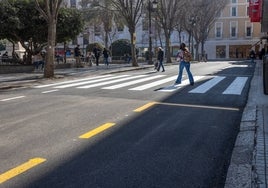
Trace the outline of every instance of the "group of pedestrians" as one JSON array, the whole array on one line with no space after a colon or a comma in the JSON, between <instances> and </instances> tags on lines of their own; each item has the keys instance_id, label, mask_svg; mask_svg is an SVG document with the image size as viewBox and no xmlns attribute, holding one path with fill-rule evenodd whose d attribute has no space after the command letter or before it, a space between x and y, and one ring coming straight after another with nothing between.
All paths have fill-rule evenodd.
<instances>
[{"instance_id":1,"label":"group of pedestrians","mask_svg":"<svg viewBox=\"0 0 268 188\"><path fill-rule=\"evenodd\" d=\"M177 54L177 61L179 61L180 62L179 67L179 71L178 76L176 80L174 85L176 85L181 84L182 76L184 68L185 68L188 75L188 80L189 78L190 85L194 85L194 81L193 76L190 70L190 62L192 58L192 56L190 52L186 46L185 43L181 43L180 48ZM159 47L158 50L157 59L157 63L155 69L157 69L158 73L160 70L160 68L162 68L162 72L165 72L165 69L163 64L164 56L164 51L162 47Z\"/></svg>"},{"instance_id":2,"label":"group of pedestrians","mask_svg":"<svg viewBox=\"0 0 268 188\"><path fill-rule=\"evenodd\" d=\"M190 52L186 46L185 43L182 43L179 50L177 54L177 61L179 61L180 62L178 76L175 82L175 85L180 84L181 84L182 76L184 68L185 68L188 75L188 80L189 78L190 85L194 85L194 81L193 76L190 70L191 53ZM95 46L92 51L95 59L96 66L99 66L99 59L102 54L103 56L104 63L108 68L110 61L111 63L111 56L110 51L105 48L104 48L102 52L97 46ZM159 72L161 68L163 73L164 71L165 73L165 68L163 64L164 58L164 51L162 47L158 47L157 60L158 62L156 67L154 68ZM76 67L82 67L81 59L82 55L81 52L80 47L81 46L77 45L74 50L74 55L76 62ZM42 53L39 53L34 56L34 64L37 70L39 66L40 65L41 65L43 70L44 66L44 59L41 54Z\"/></svg>"},{"instance_id":3,"label":"group of pedestrians","mask_svg":"<svg viewBox=\"0 0 268 188\"><path fill-rule=\"evenodd\" d=\"M110 61L111 63L111 55L110 51L105 48L104 48L102 52L97 46L94 46L93 51L92 50L93 54L90 52L87 56L88 59L92 60L93 57L95 60L96 66L99 66L99 60L102 54L103 56L104 63L108 68ZM81 60L82 55L81 52L80 47L78 44L74 50L74 55L76 62L76 67L82 67Z\"/></svg>"}]
</instances>

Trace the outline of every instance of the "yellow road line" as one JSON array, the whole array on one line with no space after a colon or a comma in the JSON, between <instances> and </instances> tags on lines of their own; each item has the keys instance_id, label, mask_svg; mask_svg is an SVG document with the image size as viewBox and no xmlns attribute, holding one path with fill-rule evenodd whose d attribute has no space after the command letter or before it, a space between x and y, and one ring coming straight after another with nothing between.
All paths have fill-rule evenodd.
<instances>
[{"instance_id":1,"label":"yellow road line","mask_svg":"<svg viewBox=\"0 0 268 188\"><path fill-rule=\"evenodd\" d=\"M134 110L134 112L141 112L147 109L156 104L159 104L156 102L150 102L146 104L145 105Z\"/></svg>"},{"instance_id":2,"label":"yellow road line","mask_svg":"<svg viewBox=\"0 0 268 188\"><path fill-rule=\"evenodd\" d=\"M222 110L239 111L239 108L228 107L216 106L200 105L190 104L174 103L157 102L150 102L146 104L145 105L134 110L134 112L141 112L157 104L158 105L163 105L176 106L181 107L198 108L202 108L211 109Z\"/></svg>"},{"instance_id":3,"label":"yellow road line","mask_svg":"<svg viewBox=\"0 0 268 188\"><path fill-rule=\"evenodd\" d=\"M164 105L175 106L182 107L197 108L213 109L218 110L224 110L235 111L239 111L239 108L228 107L214 106L202 105L186 104L178 103L180 104L172 103L159 103L157 104Z\"/></svg>"},{"instance_id":4,"label":"yellow road line","mask_svg":"<svg viewBox=\"0 0 268 188\"><path fill-rule=\"evenodd\" d=\"M106 130L115 125L115 123L106 123L102 125L84 134L80 136L79 137L79 138L86 139L90 138Z\"/></svg>"},{"instance_id":5,"label":"yellow road line","mask_svg":"<svg viewBox=\"0 0 268 188\"><path fill-rule=\"evenodd\" d=\"M0 174L0 184L20 174L46 161L46 159L40 158L32 158L34 159L30 159L29 161L22 164L2 174Z\"/></svg>"}]
</instances>

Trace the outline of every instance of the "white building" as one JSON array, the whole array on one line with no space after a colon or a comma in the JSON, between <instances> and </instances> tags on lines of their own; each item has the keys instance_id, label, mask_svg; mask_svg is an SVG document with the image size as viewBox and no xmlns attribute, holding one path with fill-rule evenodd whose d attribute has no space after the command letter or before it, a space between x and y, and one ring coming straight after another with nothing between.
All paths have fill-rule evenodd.
<instances>
[{"instance_id":1,"label":"white building","mask_svg":"<svg viewBox=\"0 0 268 188\"><path fill-rule=\"evenodd\" d=\"M208 59L246 58L250 49L253 48L257 53L262 47L260 42L261 32L261 27L260 23L251 23L248 14L249 0L228 0L230 1L221 14L217 19L213 27L210 32L208 39L205 44L205 50L208 56ZM143 52L147 50L149 45L149 37L148 26L144 28L144 24L147 18L142 17L137 25L136 30L136 44L141 50L139 51ZM165 39L163 35L159 35L156 28L154 26L154 21L152 21L152 41L153 49L161 45L165 47ZM89 43L96 42L104 43L103 37L100 33L102 32L95 33L93 27L88 27L89 39ZM171 37L171 52L175 55L177 51L179 44L179 39L178 32L174 31ZM118 39L130 39L130 35L126 27L120 31L116 31L115 36L111 42ZM80 0L65 0L65 3L69 6L79 8L79 4ZM187 33L183 33L181 37L183 43L184 41L187 45L188 37ZM78 40L81 44L81 38L80 40L78 36Z\"/></svg>"}]
</instances>

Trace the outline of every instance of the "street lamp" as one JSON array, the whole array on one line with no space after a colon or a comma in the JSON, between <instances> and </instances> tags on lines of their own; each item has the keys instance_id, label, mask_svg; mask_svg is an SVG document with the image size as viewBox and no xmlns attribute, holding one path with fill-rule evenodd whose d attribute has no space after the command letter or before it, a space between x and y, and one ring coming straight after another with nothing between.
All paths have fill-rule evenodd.
<instances>
[{"instance_id":1,"label":"street lamp","mask_svg":"<svg viewBox=\"0 0 268 188\"><path fill-rule=\"evenodd\" d=\"M196 24L196 17L194 16L192 16L189 21L191 26L191 51L192 55L193 53L194 48L193 50L194 43L194 39L193 41L194 38L193 33L193 29Z\"/></svg>"},{"instance_id":2,"label":"street lamp","mask_svg":"<svg viewBox=\"0 0 268 188\"><path fill-rule=\"evenodd\" d=\"M157 7L158 2L155 0L153 1L149 0L148 5L149 22L149 51L148 49L149 60L148 64L153 64L152 57L152 31L151 24L152 20L151 16L151 12L155 10Z\"/></svg>"}]
</instances>

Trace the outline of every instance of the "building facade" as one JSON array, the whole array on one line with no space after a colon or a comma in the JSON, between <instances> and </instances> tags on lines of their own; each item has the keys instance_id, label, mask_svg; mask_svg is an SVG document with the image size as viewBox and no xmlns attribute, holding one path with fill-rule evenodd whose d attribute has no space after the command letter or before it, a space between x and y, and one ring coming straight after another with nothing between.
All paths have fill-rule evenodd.
<instances>
[{"instance_id":1,"label":"building facade","mask_svg":"<svg viewBox=\"0 0 268 188\"><path fill-rule=\"evenodd\" d=\"M210 30L209 36L204 46L208 59L243 59L247 58L251 49L253 49L257 53L263 48L265 44L260 38L266 35L267 26L268 15L261 21L267 24L256 22L250 22L249 13L249 0L229 0L228 4L217 18L213 26ZM86 26L86 27L83 33L80 34L75 41L68 45L72 49L76 44L80 44L83 49L85 49L87 44L96 42L104 44L104 33L101 25L95 26ZM148 50L149 44L149 38L148 17L143 14L136 28L136 44L139 49L139 55L143 55ZM155 23L154 14L152 14L152 19L151 36L153 49L156 49L159 45L165 47L165 39L163 33L157 28L157 24ZM178 47L181 42L188 44L188 36L187 32L182 32L179 36L178 32L174 31L171 36L171 52L174 57L177 53ZM119 29L116 27L112 29L109 44L119 39L130 39L130 35L126 26ZM81 8L80 4L81 0L64 0L63 6L77 8ZM268 0L263 0L264 4L263 8L268 6ZM12 51L11 46L7 46L7 51ZM57 47L61 49L64 47L60 43ZM24 50L21 47L16 49L19 52ZM265 11L263 9L263 16Z\"/></svg>"},{"instance_id":2,"label":"building facade","mask_svg":"<svg viewBox=\"0 0 268 188\"><path fill-rule=\"evenodd\" d=\"M208 53L208 59L240 59L247 58L251 49L253 49L257 53L261 50L262 46L260 41L260 37L262 36L260 23L256 22L250 22L249 13L249 0L228 0L230 1L224 9L216 20L213 27L210 32L208 39L205 45L206 52Z\"/></svg>"},{"instance_id":3,"label":"building facade","mask_svg":"<svg viewBox=\"0 0 268 188\"><path fill-rule=\"evenodd\" d=\"M227 5L216 20L210 31L209 36L204 46L208 59L242 59L247 58L250 50L253 49L258 53L262 47L260 40L262 36L260 23L254 23L250 22L249 13L249 0L227 0L229 1ZM148 49L149 43L148 18L144 15L136 26L136 44L142 54ZM185 42L187 45L188 38L188 34L183 32L179 37L178 32L174 31L171 37L171 51L175 56L180 42ZM151 35L153 48L157 48L159 46L165 46L164 36L160 32L159 34L153 19ZM95 33L94 28L89 28L89 42L97 42L104 43L102 37L99 31ZM114 40L121 39L131 39L127 28L125 28L118 30L114 34ZM66 0L65 3L69 6L79 8L79 4L80 0ZM81 37L77 40L81 42Z\"/></svg>"}]
</instances>

